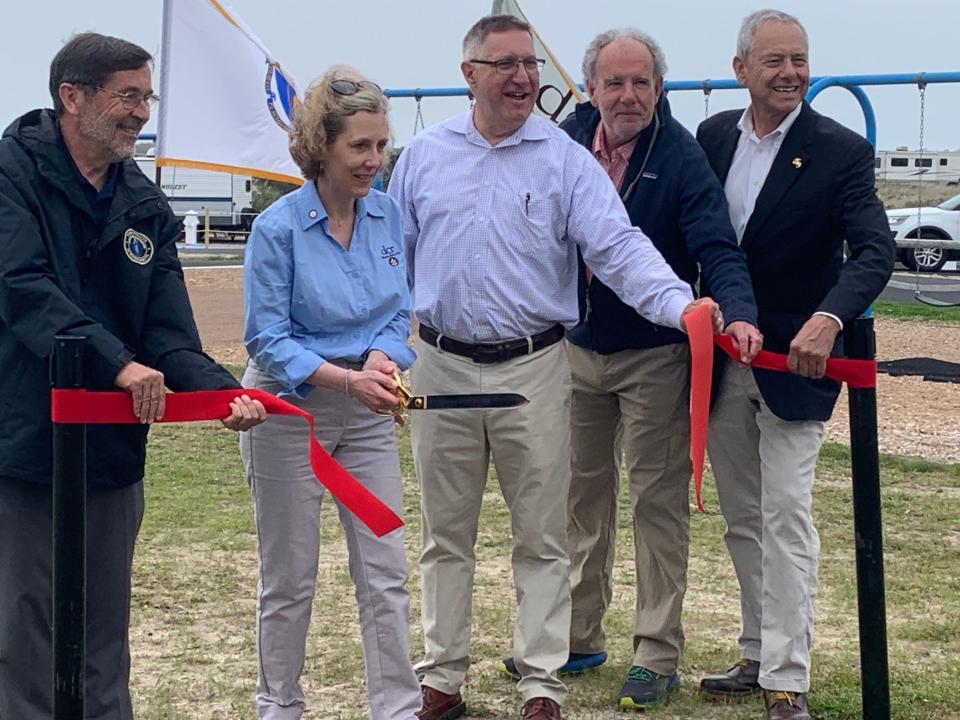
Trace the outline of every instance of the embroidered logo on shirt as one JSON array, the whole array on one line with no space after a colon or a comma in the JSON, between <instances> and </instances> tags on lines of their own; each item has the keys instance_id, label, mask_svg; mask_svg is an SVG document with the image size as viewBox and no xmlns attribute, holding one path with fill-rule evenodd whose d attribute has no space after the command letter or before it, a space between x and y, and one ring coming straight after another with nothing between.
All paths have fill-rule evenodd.
<instances>
[{"instance_id":1,"label":"embroidered logo on shirt","mask_svg":"<svg viewBox=\"0 0 960 720\"><path fill-rule=\"evenodd\" d=\"M129 260L138 265L146 265L152 260L154 253L154 246L150 238L144 234L136 231L131 228L126 230L123 241L123 248L125 253Z\"/></svg>"},{"instance_id":2,"label":"embroidered logo on shirt","mask_svg":"<svg viewBox=\"0 0 960 720\"><path fill-rule=\"evenodd\" d=\"M395 267L399 265L399 257L398 259L399 251L393 246L387 246L383 245L381 248L381 257L387 261L390 266Z\"/></svg>"}]
</instances>

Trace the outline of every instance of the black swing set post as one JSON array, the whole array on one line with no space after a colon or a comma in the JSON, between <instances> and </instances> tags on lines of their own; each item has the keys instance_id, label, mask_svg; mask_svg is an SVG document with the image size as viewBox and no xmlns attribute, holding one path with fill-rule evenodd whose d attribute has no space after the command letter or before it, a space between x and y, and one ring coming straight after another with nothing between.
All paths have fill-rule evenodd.
<instances>
[{"instance_id":1,"label":"black swing set post","mask_svg":"<svg viewBox=\"0 0 960 720\"><path fill-rule=\"evenodd\" d=\"M55 423L53 427L53 578L53 720L84 720L86 565L86 425ZM53 387L60 389L79 388L83 386L84 337L56 336L51 369Z\"/></svg>"}]
</instances>

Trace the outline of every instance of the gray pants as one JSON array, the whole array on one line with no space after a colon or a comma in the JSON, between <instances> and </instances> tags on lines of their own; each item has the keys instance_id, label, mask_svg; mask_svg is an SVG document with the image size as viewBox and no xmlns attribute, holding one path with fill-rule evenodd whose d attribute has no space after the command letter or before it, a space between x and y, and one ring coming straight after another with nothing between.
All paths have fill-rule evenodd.
<instances>
[{"instance_id":1,"label":"gray pants","mask_svg":"<svg viewBox=\"0 0 960 720\"><path fill-rule=\"evenodd\" d=\"M0 478L0 720L41 720L52 717L52 494L49 486ZM130 668L128 633L130 602L130 582L134 545L143 515L143 484L139 482L126 488L88 491L87 512L86 650L85 685L86 720L131 720L133 716L128 684Z\"/></svg>"},{"instance_id":2,"label":"gray pants","mask_svg":"<svg viewBox=\"0 0 960 720\"><path fill-rule=\"evenodd\" d=\"M725 537L741 589L742 634L738 643L742 657L760 661L759 684L766 689L800 692L809 691L814 602L817 589L819 539L811 517L812 491L816 462L822 440L824 423L816 421L785 421L774 415L761 398L751 369L727 361L709 424L708 450L716 482L719 501L727 526Z\"/></svg>"},{"instance_id":3,"label":"gray pants","mask_svg":"<svg viewBox=\"0 0 960 720\"><path fill-rule=\"evenodd\" d=\"M297 720L306 709L300 682L318 566L320 510L325 491L312 474L307 453L308 427L303 418L271 416L264 424L240 435L241 452L254 500L260 567L257 615L258 678L257 699L259 717L268 720ZM409 597L406 589L407 569L402 528L378 539L366 526L338 504L339 517L347 539L349 572L356 588L365 665L369 715L373 720L411 720L421 704L419 687L409 659ZM317 440L341 465L399 515L403 513L401 474L392 419L374 414L357 401L337 391L315 388L305 400L290 400L314 416ZM280 389L277 383L251 363L243 378L244 386L277 393Z\"/></svg>"},{"instance_id":4,"label":"gray pants","mask_svg":"<svg viewBox=\"0 0 960 720\"><path fill-rule=\"evenodd\" d=\"M635 548L636 596L632 663L665 675L677 671L684 643L681 616L686 587L689 516L689 483L692 472L689 456L689 351L684 343L603 355L566 343L573 381L571 416L571 478L568 533L572 603L571 652L596 653L606 649L602 620L611 600L619 482L619 447L622 443L627 468ZM622 428L621 444L616 443L618 428Z\"/></svg>"}]
</instances>

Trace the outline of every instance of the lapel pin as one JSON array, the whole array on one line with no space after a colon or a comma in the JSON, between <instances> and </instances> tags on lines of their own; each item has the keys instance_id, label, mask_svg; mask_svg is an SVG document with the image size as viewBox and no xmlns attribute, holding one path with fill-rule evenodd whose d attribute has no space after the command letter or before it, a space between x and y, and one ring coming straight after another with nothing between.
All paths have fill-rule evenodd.
<instances>
[{"instance_id":1,"label":"lapel pin","mask_svg":"<svg viewBox=\"0 0 960 720\"><path fill-rule=\"evenodd\" d=\"M802 160L800 157L796 157L792 160L792 164L796 169L800 169L802 166Z\"/></svg>"}]
</instances>

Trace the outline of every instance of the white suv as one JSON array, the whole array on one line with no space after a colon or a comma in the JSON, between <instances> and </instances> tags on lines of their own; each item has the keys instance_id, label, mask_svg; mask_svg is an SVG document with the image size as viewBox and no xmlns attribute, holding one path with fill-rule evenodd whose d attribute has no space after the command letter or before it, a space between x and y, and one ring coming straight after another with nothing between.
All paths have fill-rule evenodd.
<instances>
[{"instance_id":1,"label":"white suv","mask_svg":"<svg viewBox=\"0 0 960 720\"><path fill-rule=\"evenodd\" d=\"M956 248L914 248L898 247L898 258L907 268L924 272L936 272L949 260L960 259L960 194L934 207L924 207L919 210L919 234L918 230L918 208L907 208L887 211L890 228L897 240L906 239L936 239L956 242Z\"/></svg>"}]
</instances>

